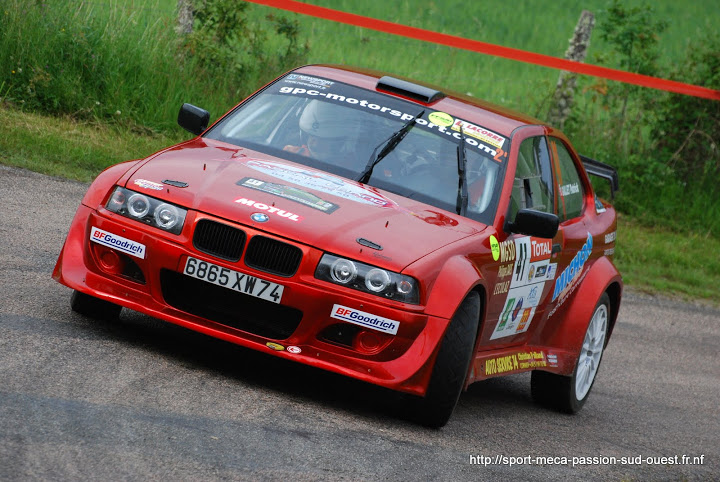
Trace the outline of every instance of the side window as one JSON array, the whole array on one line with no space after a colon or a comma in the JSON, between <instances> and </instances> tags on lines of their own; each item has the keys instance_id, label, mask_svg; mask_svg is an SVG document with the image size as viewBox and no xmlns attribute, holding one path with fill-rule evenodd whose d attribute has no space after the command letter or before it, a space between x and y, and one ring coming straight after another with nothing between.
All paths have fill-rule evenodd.
<instances>
[{"instance_id":1,"label":"side window","mask_svg":"<svg viewBox=\"0 0 720 482\"><path fill-rule=\"evenodd\" d=\"M542 136L525 139L519 147L518 159L510 205L509 219L513 220L518 210L522 208L529 208L550 213L554 212L553 187L553 182L550 158L546 139Z\"/></svg>"},{"instance_id":2,"label":"side window","mask_svg":"<svg viewBox=\"0 0 720 482\"><path fill-rule=\"evenodd\" d=\"M572 157L563 143L558 139L550 138L550 145L554 156L557 161L557 168L556 172L558 200L557 207L557 213L561 222L565 220L574 218L581 215L583 210L585 195L584 190L579 173Z\"/></svg>"}]
</instances>

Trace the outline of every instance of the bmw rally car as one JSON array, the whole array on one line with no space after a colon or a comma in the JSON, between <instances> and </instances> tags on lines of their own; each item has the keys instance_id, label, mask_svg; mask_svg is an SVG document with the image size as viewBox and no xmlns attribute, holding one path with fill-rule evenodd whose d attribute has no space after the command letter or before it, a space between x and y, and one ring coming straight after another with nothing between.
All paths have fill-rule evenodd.
<instances>
[{"instance_id":1,"label":"bmw rally car","mask_svg":"<svg viewBox=\"0 0 720 482\"><path fill-rule=\"evenodd\" d=\"M529 117L467 97L372 72L332 66L305 66L282 76L248 98L208 128L209 113L186 103L180 110L178 123L197 137L141 160L113 165L98 176L81 202L54 271L54 279L73 289L71 309L91 317L117 316L122 306L220 339L403 392L414 419L428 426L445 425L463 389L475 381L532 370L531 391L536 402L567 412L577 412L587 399L619 310L623 280L612 262L616 236L615 209L595 196L587 173L609 180L614 193L618 175L612 167L579 156L562 133Z\"/></svg>"}]
</instances>

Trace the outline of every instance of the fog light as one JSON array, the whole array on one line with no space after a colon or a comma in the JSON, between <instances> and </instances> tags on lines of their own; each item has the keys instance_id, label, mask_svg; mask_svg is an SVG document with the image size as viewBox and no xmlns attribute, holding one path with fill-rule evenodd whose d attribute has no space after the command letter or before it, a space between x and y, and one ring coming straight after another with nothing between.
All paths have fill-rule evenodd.
<instances>
[{"instance_id":1,"label":"fog light","mask_svg":"<svg viewBox=\"0 0 720 482\"><path fill-rule=\"evenodd\" d=\"M363 329L358 332L353 341L353 348L359 352L368 355L376 354L385 348L392 341L392 337L379 332Z\"/></svg>"},{"instance_id":2,"label":"fog light","mask_svg":"<svg viewBox=\"0 0 720 482\"><path fill-rule=\"evenodd\" d=\"M106 252L101 255L100 260L102 267L108 271L119 272L120 262L120 258L117 253L111 250Z\"/></svg>"},{"instance_id":3,"label":"fog light","mask_svg":"<svg viewBox=\"0 0 720 482\"><path fill-rule=\"evenodd\" d=\"M121 256L115 250L101 245L93 244L93 248L95 253L95 258L97 261L98 267L104 271L111 274L120 274L124 267L124 262Z\"/></svg>"},{"instance_id":4,"label":"fog light","mask_svg":"<svg viewBox=\"0 0 720 482\"><path fill-rule=\"evenodd\" d=\"M357 336L356 340L359 346L359 348L365 351L371 351L377 349L380 345L380 341L378 337L373 333L363 331Z\"/></svg>"}]
</instances>

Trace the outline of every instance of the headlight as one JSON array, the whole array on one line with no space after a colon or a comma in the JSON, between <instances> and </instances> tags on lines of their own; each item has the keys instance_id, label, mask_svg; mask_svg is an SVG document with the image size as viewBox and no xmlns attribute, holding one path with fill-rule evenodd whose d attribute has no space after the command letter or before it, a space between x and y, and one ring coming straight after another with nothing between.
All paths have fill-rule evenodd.
<instances>
[{"instance_id":1,"label":"headlight","mask_svg":"<svg viewBox=\"0 0 720 482\"><path fill-rule=\"evenodd\" d=\"M373 292L380 293L386 290L389 286L391 282L390 277L387 271L378 268L374 268L368 272L365 278L365 285L367 289Z\"/></svg>"},{"instance_id":2,"label":"headlight","mask_svg":"<svg viewBox=\"0 0 720 482\"><path fill-rule=\"evenodd\" d=\"M176 226L180 220L180 212L176 207L170 204L163 203L154 210L154 219L157 225L163 229L170 230Z\"/></svg>"},{"instance_id":3,"label":"headlight","mask_svg":"<svg viewBox=\"0 0 720 482\"><path fill-rule=\"evenodd\" d=\"M355 280L357 273L357 269L354 263L349 260L339 258L335 260L330 268L330 274L333 280L334 281L339 284L347 284Z\"/></svg>"},{"instance_id":4,"label":"headlight","mask_svg":"<svg viewBox=\"0 0 720 482\"><path fill-rule=\"evenodd\" d=\"M411 277L355 261L328 254L324 254L315 272L315 277L319 279L398 301L415 304L419 304L419 291L417 281Z\"/></svg>"},{"instance_id":5,"label":"headlight","mask_svg":"<svg viewBox=\"0 0 720 482\"><path fill-rule=\"evenodd\" d=\"M150 203L149 199L145 196L139 193L135 193L130 196L127 203L127 210L131 217L136 218L143 218L149 213L150 209Z\"/></svg>"},{"instance_id":6,"label":"headlight","mask_svg":"<svg viewBox=\"0 0 720 482\"><path fill-rule=\"evenodd\" d=\"M176 206L154 198L120 187L116 187L106 205L108 210L129 218L142 222L175 234L180 234L182 229L187 212L185 209Z\"/></svg>"}]
</instances>

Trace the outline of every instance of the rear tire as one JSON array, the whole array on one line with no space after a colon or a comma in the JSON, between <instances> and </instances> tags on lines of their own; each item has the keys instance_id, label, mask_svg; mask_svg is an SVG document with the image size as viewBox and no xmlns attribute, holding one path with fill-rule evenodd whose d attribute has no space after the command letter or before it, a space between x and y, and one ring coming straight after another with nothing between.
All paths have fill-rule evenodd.
<instances>
[{"instance_id":1,"label":"rear tire","mask_svg":"<svg viewBox=\"0 0 720 482\"><path fill-rule=\"evenodd\" d=\"M480 313L480 296L475 292L471 292L460 305L452 319L442 340L425 397L412 397L411 402L411 416L414 421L428 427L439 428L445 425L453 412L465 383L475 344Z\"/></svg>"},{"instance_id":2,"label":"rear tire","mask_svg":"<svg viewBox=\"0 0 720 482\"><path fill-rule=\"evenodd\" d=\"M122 308L118 305L86 294L78 291L74 289L70 302L72 310L82 315L95 319L105 319L112 320L117 319Z\"/></svg>"},{"instance_id":3,"label":"rear tire","mask_svg":"<svg viewBox=\"0 0 720 482\"><path fill-rule=\"evenodd\" d=\"M598 302L589 323L575 368L571 376L565 376L537 370L533 371L531 377L531 394L534 401L541 405L561 412L573 414L578 412L582 408L588 397L596 377L605 347L608 329L610 310L610 300L607 293L603 293Z\"/></svg>"}]
</instances>

